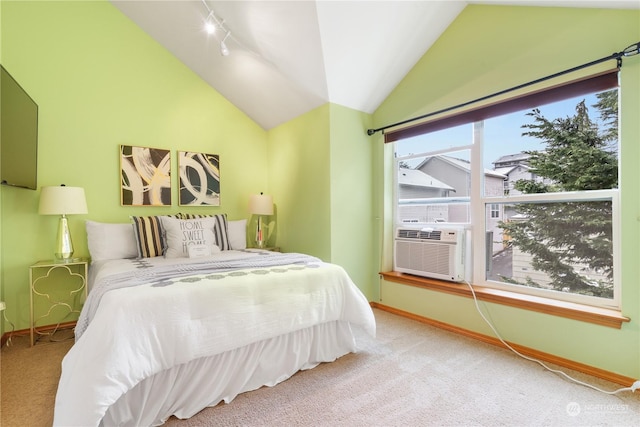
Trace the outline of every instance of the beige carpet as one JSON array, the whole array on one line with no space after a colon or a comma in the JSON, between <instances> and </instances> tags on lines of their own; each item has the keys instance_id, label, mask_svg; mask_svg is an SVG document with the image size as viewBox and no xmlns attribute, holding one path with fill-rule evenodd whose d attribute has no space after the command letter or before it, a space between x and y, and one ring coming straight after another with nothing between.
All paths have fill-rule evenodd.
<instances>
[{"instance_id":1,"label":"beige carpet","mask_svg":"<svg viewBox=\"0 0 640 427\"><path fill-rule=\"evenodd\" d=\"M345 356L333 363L324 364L312 370L301 372L275 387L266 387L238 396L233 402L206 409L188 420L169 419L165 427L205 426L492 426L582 426L587 425L640 426L640 392L607 395L570 382L505 350L375 309L379 334L375 340L358 331L359 353ZM59 373L59 360L71 343L43 344L30 349L14 342L12 347L2 349L2 426L47 426L51 424L55 386ZM618 389L618 385L569 371L579 379L609 390Z\"/></svg>"},{"instance_id":2,"label":"beige carpet","mask_svg":"<svg viewBox=\"0 0 640 427\"><path fill-rule=\"evenodd\" d=\"M0 395L1 399L0 422L1 427L43 427L52 425L55 394L61 370L61 360L73 344L73 340L69 339L58 342L40 342L33 347L29 347L29 336L20 336L12 338L10 346L5 345L0 353ZM56 339L64 339L73 337L72 330L63 330L56 333Z\"/></svg>"}]
</instances>

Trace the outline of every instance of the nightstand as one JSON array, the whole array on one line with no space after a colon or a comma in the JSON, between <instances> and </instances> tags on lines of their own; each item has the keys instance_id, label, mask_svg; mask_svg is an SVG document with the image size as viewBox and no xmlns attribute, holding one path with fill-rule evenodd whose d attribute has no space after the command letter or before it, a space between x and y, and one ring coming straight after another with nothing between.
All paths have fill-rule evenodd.
<instances>
[{"instance_id":1,"label":"nightstand","mask_svg":"<svg viewBox=\"0 0 640 427\"><path fill-rule=\"evenodd\" d=\"M68 319L71 314L79 314L80 310L75 307L83 305L87 295L87 284L88 260L83 258L75 258L68 261L49 260L45 261L38 261L29 267L30 297L30 344L35 345L35 336L52 336L59 328L62 322ZM43 326L38 331L38 323L48 318L53 318L52 314L63 315L62 320L53 321L57 325L52 329Z\"/></svg>"}]
</instances>

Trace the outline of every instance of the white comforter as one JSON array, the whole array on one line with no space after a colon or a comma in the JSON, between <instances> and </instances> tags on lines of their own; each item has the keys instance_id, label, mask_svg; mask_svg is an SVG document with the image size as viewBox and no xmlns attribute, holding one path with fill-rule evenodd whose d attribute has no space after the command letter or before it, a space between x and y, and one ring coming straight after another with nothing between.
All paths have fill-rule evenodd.
<instances>
[{"instance_id":1,"label":"white comforter","mask_svg":"<svg viewBox=\"0 0 640 427\"><path fill-rule=\"evenodd\" d=\"M54 426L97 426L110 406L142 380L171 367L329 321L341 320L362 326L370 335L375 335L375 322L372 311L365 297L340 266L316 261L278 266L252 267L245 269L230 269L216 273L189 273L172 280L154 278L148 283L130 287L119 287L103 293L86 329L63 360L61 377L56 398ZM119 272L127 269L117 261L103 268ZM89 298L101 280L108 278L108 274L98 273ZM89 300L85 309L92 305Z\"/></svg>"}]
</instances>

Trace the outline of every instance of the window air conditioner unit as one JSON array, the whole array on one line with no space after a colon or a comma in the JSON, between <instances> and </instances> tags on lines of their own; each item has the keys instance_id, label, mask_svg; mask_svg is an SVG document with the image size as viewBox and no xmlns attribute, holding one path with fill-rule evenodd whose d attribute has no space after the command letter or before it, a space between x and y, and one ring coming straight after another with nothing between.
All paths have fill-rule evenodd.
<instances>
[{"instance_id":1,"label":"window air conditioner unit","mask_svg":"<svg viewBox=\"0 0 640 427\"><path fill-rule=\"evenodd\" d=\"M447 228L440 229L399 227L396 231L394 249L394 270L420 276L458 282L464 281L465 232L463 229Z\"/></svg>"}]
</instances>

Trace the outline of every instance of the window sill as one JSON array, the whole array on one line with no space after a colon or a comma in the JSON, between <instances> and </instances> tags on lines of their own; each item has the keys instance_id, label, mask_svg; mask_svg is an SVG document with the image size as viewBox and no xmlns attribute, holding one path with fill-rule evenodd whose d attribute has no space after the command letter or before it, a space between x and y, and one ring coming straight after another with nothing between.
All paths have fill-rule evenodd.
<instances>
[{"instance_id":1,"label":"window sill","mask_svg":"<svg viewBox=\"0 0 640 427\"><path fill-rule=\"evenodd\" d=\"M623 322L629 322L630 318L622 315L619 311L539 297L479 286L472 286L478 300L490 302L543 313L620 329ZM426 278L398 272L392 271L379 273L387 281L414 286L435 291L472 298L472 293L468 286L439 280Z\"/></svg>"}]
</instances>

